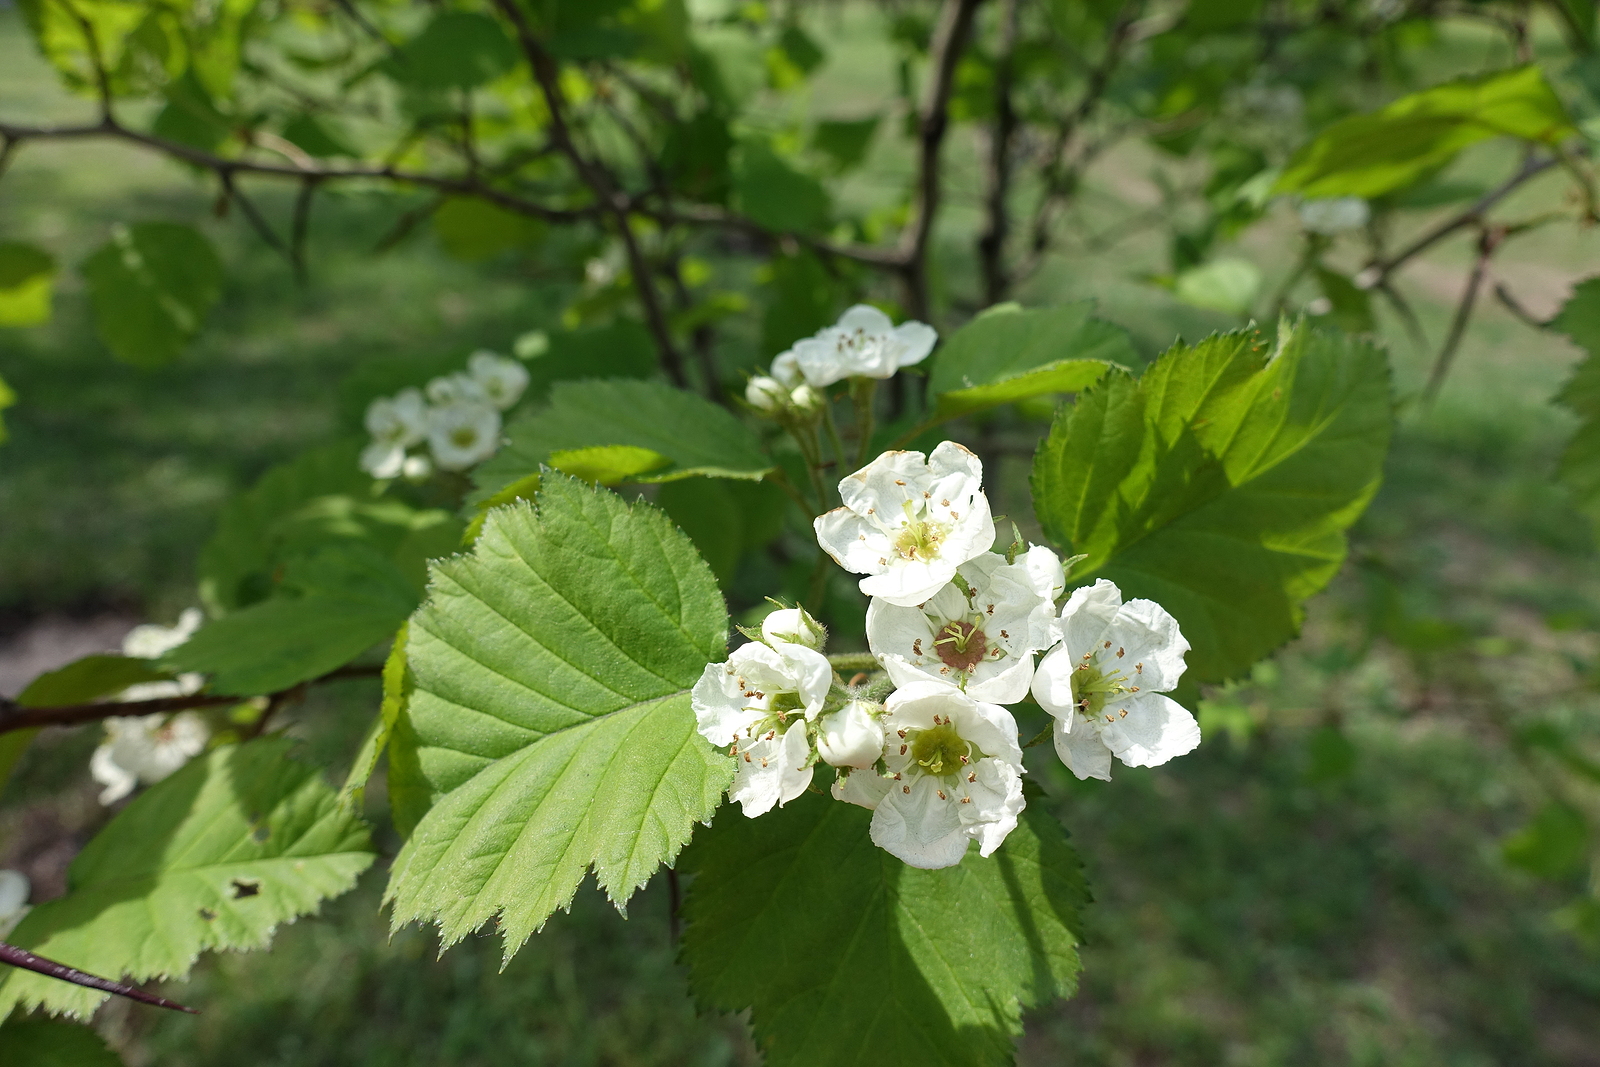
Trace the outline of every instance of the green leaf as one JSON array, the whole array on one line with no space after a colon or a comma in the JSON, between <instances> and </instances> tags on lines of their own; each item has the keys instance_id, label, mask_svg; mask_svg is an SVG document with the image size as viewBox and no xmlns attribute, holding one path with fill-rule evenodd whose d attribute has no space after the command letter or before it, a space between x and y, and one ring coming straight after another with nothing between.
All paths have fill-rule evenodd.
<instances>
[{"instance_id":1,"label":"green leaf","mask_svg":"<svg viewBox=\"0 0 1600 1067\"><path fill-rule=\"evenodd\" d=\"M934 358L927 389L936 397L935 420L940 421L981 409L1042 395L1080 391L1099 379L1114 362L1134 362L1135 353L1124 329L1092 317L1093 302L1085 301L1050 309L1024 310L1012 303L990 308L947 338Z\"/></svg>"},{"instance_id":2,"label":"green leaf","mask_svg":"<svg viewBox=\"0 0 1600 1067\"><path fill-rule=\"evenodd\" d=\"M479 198L455 197L447 200L432 216L433 227L446 252L456 258L468 261L486 260L504 251L537 243L543 238L546 228L540 220L512 212Z\"/></svg>"},{"instance_id":3,"label":"green leaf","mask_svg":"<svg viewBox=\"0 0 1600 1067\"><path fill-rule=\"evenodd\" d=\"M8 731L0 734L0 789L2 789L24 753L41 729L36 727L25 729Z\"/></svg>"},{"instance_id":4,"label":"green leaf","mask_svg":"<svg viewBox=\"0 0 1600 1067\"><path fill-rule=\"evenodd\" d=\"M657 364L654 344L646 328L635 319L620 318L608 324L548 334L541 352L524 360L531 379L524 395L530 399L544 399L555 382L593 378L647 378L655 375Z\"/></svg>"},{"instance_id":5,"label":"green leaf","mask_svg":"<svg viewBox=\"0 0 1600 1067\"><path fill-rule=\"evenodd\" d=\"M105 1041L89 1027L51 1019L29 1018L9 1021L0 1027L0 1063L30 1067L122 1067L123 1060L106 1045Z\"/></svg>"},{"instance_id":6,"label":"green leaf","mask_svg":"<svg viewBox=\"0 0 1600 1067\"><path fill-rule=\"evenodd\" d=\"M1315 268L1315 275L1324 297L1331 307L1325 317L1346 333L1373 333L1376 328L1369 292L1359 288L1345 276L1320 265Z\"/></svg>"},{"instance_id":7,"label":"green leaf","mask_svg":"<svg viewBox=\"0 0 1600 1067\"><path fill-rule=\"evenodd\" d=\"M628 445L605 445L551 452L547 462L550 467L582 480L606 486L613 486L670 465L672 459L652 449Z\"/></svg>"},{"instance_id":8,"label":"green leaf","mask_svg":"<svg viewBox=\"0 0 1600 1067\"><path fill-rule=\"evenodd\" d=\"M780 233L814 232L826 226L831 208L828 194L817 180L794 169L766 140L752 137L741 142L733 158L733 178L736 207L763 228Z\"/></svg>"},{"instance_id":9,"label":"green leaf","mask_svg":"<svg viewBox=\"0 0 1600 1067\"><path fill-rule=\"evenodd\" d=\"M875 134L881 122L881 115L857 120L824 120L818 123L812 135L810 145L812 149L826 157L837 174L854 169L865 160Z\"/></svg>"},{"instance_id":10,"label":"green leaf","mask_svg":"<svg viewBox=\"0 0 1600 1067\"><path fill-rule=\"evenodd\" d=\"M277 925L317 911L321 901L348 891L373 859L365 826L344 812L317 767L287 759L292 742L283 737L215 749L140 795L85 846L69 867L67 896L35 906L7 940L32 952L95 974L134 982L186 976L202 950L265 948ZM19 1007L87 1017L107 994L20 970L8 970L0 980L0 1020Z\"/></svg>"},{"instance_id":11,"label":"green leaf","mask_svg":"<svg viewBox=\"0 0 1600 1067\"><path fill-rule=\"evenodd\" d=\"M731 585L743 554L766 545L782 532L786 502L781 490L770 482L746 482L721 479L687 479L664 484L659 491L657 503L690 538L724 587Z\"/></svg>"},{"instance_id":12,"label":"green leaf","mask_svg":"<svg viewBox=\"0 0 1600 1067\"><path fill-rule=\"evenodd\" d=\"M282 137L315 158L359 158L359 154L344 135L326 119L304 111L295 116L283 126Z\"/></svg>"},{"instance_id":13,"label":"green leaf","mask_svg":"<svg viewBox=\"0 0 1600 1067\"><path fill-rule=\"evenodd\" d=\"M709 820L732 776L732 762L698 736L688 694L708 662L724 657L728 619L715 579L689 542L659 511L558 475L546 475L535 506L520 502L492 512L471 554L435 564L429 599L412 619L405 657L415 683L403 716L417 766L436 798L397 857L387 894L396 928L413 920L436 921L448 946L497 917L508 957L559 907L565 906L592 865L599 884L619 906L688 840L694 823Z\"/></svg>"},{"instance_id":14,"label":"green leaf","mask_svg":"<svg viewBox=\"0 0 1600 1067\"><path fill-rule=\"evenodd\" d=\"M792 254L777 254L770 260L771 276L768 288L770 297L762 319L761 344L764 351L775 354L786 349L798 339L809 337L822 328L834 322L844 301L841 284L812 252L801 249Z\"/></svg>"},{"instance_id":15,"label":"green leaf","mask_svg":"<svg viewBox=\"0 0 1600 1067\"><path fill-rule=\"evenodd\" d=\"M366 787L389 741L409 695L405 652L408 624L402 624L396 635L382 672L383 695L378 716L366 735L340 792L341 802L351 811L359 814L363 807Z\"/></svg>"},{"instance_id":16,"label":"green leaf","mask_svg":"<svg viewBox=\"0 0 1600 1067\"><path fill-rule=\"evenodd\" d=\"M146 660L108 654L96 654L81 658L58 669L38 676L16 697L17 703L25 707L41 707L85 703L115 694L132 685L169 679L173 676Z\"/></svg>"},{"instance_id":17,"label":"green leaf","mask_svg":"<svg viewBox=\"0 0 1600 1067\"><path fill-rule=\"evenodd\" d=\"M1216 335L1194 346L1178 343L1138 378L1116 370L1060 413L1035 458L1032 481L1035 510L1047 533L1064 552L1088 556L1074 573L1081 583L1103 576L1116 582L1128 597L1153 598L1175 616L1193 647L1187 658L1192 678L1205 683L1237 676L1299 629L1303 601L1332 579L1347 552L1344 532L1364 510L1380 480L1392 422L1388 362L1374 345L1301 326L1287 332L1270 361L1265 340L1252 330Z\"/></svg>"},{"instance_id":18,"label":"green leaf","mask_svg":"<svg viewBox=\"0 0 1600 1067\"><path fill-rule=\"evenodd\" d=\"M1294 154L1277 182L1276 193L1297 193L1308 198L1358 196L1371 199L1406 187L1437 171L1469 145L1500 135L1552 147L1577 133L1565 109L1536 65L1504 72L1459 79L1401 98L1375 113L1349 117L1333 124Z\"/></svg>"},{"instance_id":19,"label":"green leaf","mask_svg":"<svg viewBox=\"0 0 1600 1067\"><path fill-rule=\"evenodd\" d=\"M1078 970L1079 914L1087 900L1078 860L1053 817L1032 806L995 856L983 860L972 850L958 867L930 872L909 867L870 843L870 811L809 795L753 821L727 809L687 850L680 865L695 876L685 899L684 957L696 996L708 1007L729 1012L747 1009L769 1067L827 1064L831 1067L963 1067L1010 1064L1023 1010L1072 994Z\"/></svg>"},{"instance_id":20,"label":"green leaf","mask_svg":"<svg viewBox=\"0 0 1600 1067\"><path fill-rule=\"evenodd\" d=\"M403 84L423 89L469 89L489 82L510 71L518 63L519 53L500 25L489 16L473 12L447 11L434 17L420 33L400 47L398 54L385 60L381 68Z\"/></svg>"},{"instance_id":21,"label":"green leaf","mask_svg":"<svg viewBox=\"0 0 1600 1067\"><path fill-rule=\"evenodd\" d=\"M226 695L250 696L280 691L338 668L393 634L419 602L418 592L393 561L368 544L349 542L330 546L310 556L293 558L285 567L284 592L210 622L165 658L175 671L195 671L211 675L210 691Z\"/></svg>"},{"instance_id":22,"label":"green leaf","mask_svg":"<svg viewBox=\"0 0 1600 1067\"><path fill-rule=\"evenodd\" d=\"M7 386L4 380L0 378L0 412L13 405L16 399L15 393ZM3 419L0 419L0 445L6 441L8 436Z\"/></svg>"},{"instance_id":23,"label":"green leaf","mask_svg":"<svg viewBox=\"0 0 1600 1067\"><path fill-rule=\"evenodd\" d=\"M1507 863L1543 878L1557 880L1577 875L1587 868L1590 828L1582 813L1562 803L1550 802L1543 807L1529 824L1506 840L1502 847L1502 853Z\"/></svg>"},{"instance_id":24,"label":"green leaf","mask_svg":"<svg viewBox=\"0 0 1600 1067\"><path fill-rule=\"evenodd\" d=\"M0 242L0 328L38 325L50 321L51 301L56 270L53 258L47 253L33 246L15 242ZM0 396L4 396L4 387L0 384Z\"/></svg>"},{"instance_id":25,"label":"green leaf","mask_svg":"<svg viewBox=\"0 0 1600 1067\"><path fill-rule=\"evenodd\" d=\"M507 444L474 472L480 499L536 470L558 453L616 445L648 450L668 458L669 464L639 471L627 477L638 482L663 482L693 476L759 480L773 467L754 432L728 411L696 395L655 382L616 380L561 382L552 387L548 408L512 422L506 429Z\"/></svg>"},{"instance_id":26,"label":"green leaf","mask_svg":"<svg viewBox=\"0 0 1600 1067\"><path fill-rule=\"evenodd\" d=\"M148 370L175 360L199 330L205 316L220 297L223 265L207 239L191 227L166 223L143 223L132 226L114 225L112 240L89 257L80 268L87 280L97 333L119 360Z\"/></svg>"},{"instance_id":27,"label":"green leaf","mask_svg":"<svg viewBox=\"0 0 1600 1067\"><path fill-rule=\"evenodd\" d=\"M1580 505L1591 508L1600 501L1600 357L1600 277L1585 280L1576 286L1572 296L1548 326L1565 335L1588 353L1556 399L1579 417L1581 423L1560 460L1560 476Z\"/></svg>"},{"instance_id":28,"label":"green leaf","mask_svg":"<svg viewBox=\"0 0 1600 1067\"><path fill-rule=\"evenodd\" d=\"M1222 258L1182 271L1175 280L1175 294L1179 300L1192 306L1243 316L1248 314L1261 287L1262 277L1260 270L1250 261L1233 258Z\"/></svg>"}]
</instances>

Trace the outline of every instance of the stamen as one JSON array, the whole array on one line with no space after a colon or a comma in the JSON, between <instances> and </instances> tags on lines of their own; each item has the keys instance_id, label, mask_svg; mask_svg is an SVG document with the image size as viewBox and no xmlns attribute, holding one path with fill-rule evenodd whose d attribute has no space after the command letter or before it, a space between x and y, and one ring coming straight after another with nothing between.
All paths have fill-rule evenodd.
<instances>
[{"instance_id":1,"label":"stamen","mask_svg":"<svg viewBox=\"0 0 1600 1067\"><path fill-rule=\"evenodd\" d=\"M949 799L943 790L936 790L939 799L944 800Z\"/></svg>"},{"instance_id":2,"label":"stamen","mask_svg":"<svg viewBox=\"0 0 1600 1067\"><path fill-rule=\"evenodd\" d=\"M1126 652L1122 646L1117 649L1116 655L1118 658L1122 658Z\"/></svg>"},{"instance_id":3,"label":"stamen","mask_svg":"<svg viewBox=\"0 0 1600 1067\"><path fill-rule=\"evenodd\" d=\"M909 794L910 790L909 786L903 786L903 793Z\"/></svg>"}]
</instances>

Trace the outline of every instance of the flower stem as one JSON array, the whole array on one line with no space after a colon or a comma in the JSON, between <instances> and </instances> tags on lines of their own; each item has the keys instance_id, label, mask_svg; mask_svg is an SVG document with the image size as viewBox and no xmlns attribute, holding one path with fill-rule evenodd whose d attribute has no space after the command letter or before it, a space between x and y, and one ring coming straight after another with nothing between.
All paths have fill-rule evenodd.
<instances>
[{"instance_id":1,"label":"flower stem","mask_svg":"<svg viewBox=\"0 0 1600 1067\"><path fill-rule=\"evenodd\" d=\"M1055 723L1055 721L1052 717L1046 724L1043 729L1022 747L1027 748L1035 747L1042 744L1051 739Z\"/></svg>"},{"instance_id":2,"label":"flower stem","mask_svg":"<svg viewBox=\"0 0 1600 1067\"><path fill-rule=\"evenodd\" d=\"M844 466L846 453L832 411L832 404L831 400L823 406L824 421L837 466L837 469L842 470Z\"/></svg>"},{"instance_id":3,"label":"flower stem","mask_svg":"<svg viewBox=\"0 0 1600 1067\"><path fill-rule=\"evenodd\" d=\"M827 656L829 663L842 674L849 672L870 671L878 669L879 665L875 657L870 653L838 653Z\"/></svg>"},{"instance_id":4,"label":"flower stem","mask_svg":"<svg viewBox=\"0 0 1600 1067\"><path fill-rule=\"evenodd\" d=\"M857 451L855 464L858 469L865 466L871 447L871 440L874 429L874 405L879 379L863 377L852 379L850 392L858 436Z\"/></svg>"}]
</instances>

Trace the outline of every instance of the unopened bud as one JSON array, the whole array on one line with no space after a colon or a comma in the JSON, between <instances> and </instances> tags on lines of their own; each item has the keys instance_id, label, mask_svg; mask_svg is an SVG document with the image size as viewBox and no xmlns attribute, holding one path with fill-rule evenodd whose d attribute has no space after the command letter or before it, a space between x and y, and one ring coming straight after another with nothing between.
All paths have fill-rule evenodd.
<instances>
[{"instance_id":1,"label":"unopened bud","mask_svg":"<svg viewBox=\"0 0 1600 1067\"><path fill-rule=\"evenodd\" d=\"M416 482L422 481L430 476L433 470L433 465L428 457L421 455L407 456L403 464L401 472L406 479Z\"/></svg>"},{"instance_id":2,"label":"unopened bud","mask_svg":"<svg viewBox=\"0 0 1600 1067\"><path fill-rule=\"evenodd\" d=\"M819 651L826 641L826 629L801 607L778 609L767 615L762 624L762 637L770 642L775 640L804 646Z\"/></svg>"},{"instance_id":3,"label":"unopened bud","mask_svg":"<svg viewBox=\"0 0 1600 1067\"><path fill-rule=\"evenodd\" d=\"M805 415L814 415L821 412L824 402L823 396L809 385L803 384L794 389L790 394L790 402L796 411Z\"/></svg>"},{"instance_id":4,"label":"unopened bud","mask_svg":"<svg viewBox=\"0 0 1600 1067\"><path fill-rule=\"evenodd\" d=\"M872 712L879 710L879 706L860 701L852 701L840 709L821 718L817 745L819 758L832 766L862 769L872 767L883 755L884 729Z\"/></svg>"},{"instance_id":5,"label":"unopened bud","mask_svg":"<svg viewBox=\"0 0 1600 1067\"><path fill-rule=\"evenodd\" d=\"M789 390L774 378L767 376L758 376L751 379L747 385L745 393L746 400L752 408L762 413L771 414L781 410L789 404Z\"/></svg>"}]
</instances>

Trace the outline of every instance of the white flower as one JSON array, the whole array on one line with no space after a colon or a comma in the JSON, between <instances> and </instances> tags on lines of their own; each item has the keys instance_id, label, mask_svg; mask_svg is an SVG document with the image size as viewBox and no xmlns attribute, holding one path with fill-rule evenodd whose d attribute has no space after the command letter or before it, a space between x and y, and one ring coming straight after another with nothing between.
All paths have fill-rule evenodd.
<instances>
[{"instance_id":1,"label":"white flower","mask_svg":"<svg viewBox=\"0 0 1600 1067\"><path fill-rule=\"evenodd\" d=\"M783 642L802 645L815 650L821 649L826 642L826 629L802 607L776 609L767 615L762 621L762 637L770 643Z\"/></svg>"},{"instance_id":2,"label":"white flower","mask_svg":"<svg viewBox=\"0 0 1600 1067\"><path fill-rule=\"evenodd\" d=\"M1367 201L1359 197L1348 196L1333 198L1309 199L1300 202L1297 209L1302 225L1311 232L1326 235L1332 235L1364 226L1370 218L1370 209Z\"/></svg>"},{"instance_id":3,"label":"white flower","mask_svg":"<svg viewBox=\"0 0 1600 1067\"><path fill-rule=\"evenodd\" d=\"M374 441L362 451L359 461L360 469L377 479L390 479L402 474L407 457L405 447Z\"/></svg>"},{"instance_id":4,"label":"white flower","mask_svg":"<svg viewBox=\"0 0 1600 1067\"><path fill-rule=\"evenodd\" d=\"M470 375L458 372L447 376L436 377L426 385L427 399L436 405L465 404L481 405L489 403L489 399L480 383Z\"/></svg>"},{"instance_id":5,"label":"white flower","mask_svg":"<svg viewBox=\"0 0 1600 1067\"><path fill-rule=\"evenodd\" d=\"M176 625L169 627L153 624L143 624L135 627L123 638L122 651L126 657L144 659L158 659L186 642L198 629L204 620L204 613L198 608L189 608L182 613ZM137 701L189 695L200 690L204 683L204 676L194 671L180 675L176 680L139 683L128 687L117 694L120 701Z\"/></svg>"},{"instance_id":6,"label":"white flower","mask_svg":"<svg viewBox=\"0 0 1600 1067\"><path fill-rule=\"evenodd\" d=\"M372 401L366 412L365 424L373 439L360 456L360 468L376 478L385 479L394 477L400 473L407 448L420 442L427 434L428 420L427 404L419 390L410 387L392 398L379 398Z\"/></svg>"},{"instance_id":7,"label":"white flower","mask_svg":"<svg viewBox=\"0 0 1600 1067\"><path fill-rule=\"evenodd\" d=\"M8 869L0 869L0 939L7 937L29 910L28 900L31 892L30 880L21 872Z\"/></svg>"},{"instance_id":8,"label":"white flower","mask_svg":"<svg viewBox=\"0 0 1600 1067\"><path fill-rule=\"evenodd\" d=\"M93 753L90 766L92 776L105 787L99 798L102 804L109 805L129 794L139 784L153 784L168 777L204 748L210 733L205 721L192 711L169 716L161 714L139 717L105 719L107 738Z\"/></svg>"},{"instance_id":9,"label":"white flower","mask_svg":"<svg viewBox=\"0 0 1600 1067\"><path fill-rule=\"evenodd\" d=\"M498 449L501 425L499 412L487 404L461 401L442 404L431 411L428 439L435 463L443 470L463 470L491 456Z\"/></svg>"},{"instance_id":10,"label":"white flower","mask_svg":"<svg viewBox=\"0 0 1600 1067\"><path fill-rule=\"evenodd\" d=\"M690 695L699 733L715 746L728 745L737 765L730 797L741 803L746 816L755 817L798 796L811 782L809 724L819 715L832 683L832 667L821 653L804 646L775 640L771 645L755 641L736 649L725 663L708 664Z\"/></svg>"},{"instance_id":11,"label":"white flower","mask_svg":"<svg viewBox=\"0 0 1600 1067\"><path fill-rule=\"evenodd\" d=\"M822 388L849 377L889 378L900 368L920 362L930 353L937 339L937 332L925 323L909 321L897 327L885 313L867 305L856 305L847 310L834 325L824 328L812 337L798 342L774 359L771 375L791 387L802 379L815 388Z\"/></svg>"},{"instance_id":12,"label":"white flower","mask_svg":"<svg viewBox=\"0 0 1600 1067\"><path fill-rule=\"evenodd\" d=\"M754 410L767 414L779 412L789 404L789 389L772 377L763 375L752 378L746 386L745 397L747 402Z\"/></svg>"},{"instance_id":13,"label":"white flower","mask_svg":"<svg viewBox=\"0 0 1600 1067\"><path fill-rule=\"evenodd\" d=\"M932 679L956 685L976 699L1009 705L1025 698L1034 673L1033 654L1053 644L1055 576L1063 571L1050 550L1037 546L1012 565L999 555L988 551L959 566L959 580L950 582L918 606L899 606L879 597L870 602L866 622L868 644L897 687Z\"/></svg>"},{"instance_id":14,"label":"white flower","mask_svg":"<svg viewBox=\"0 0 1600 1067\"><path fill-rule=\"evenodd\" d=\"M876 715L882 711L881 705L861 700L852 700L837 711L826 714L820 719L817 743L818 757L834 767L871 768L882 756L885 736L884 729Z\"/></svg>"},{"instance_id":15,"label":"white flower","mask_svg":"<svg viewBox=\"0 0 1600 1067\"><path fill-rule=\"evenodd\" d=\"M496 408L503 411L513 406L522 395L530 381L529 371L517 361L508 359L488 350L478 350L469 357L468 374L481 390L485 399Z\"/></svg>"},{"instance_id":16,"label":"white flower","mask_svg":"<svg viewBox=\"0 0 1600 1067\"><path fill-rule=\"evenodd\" d=\"M1113 754L1127 766L1157 766L1194 749L1202 739L1197 722L1185 708L1162 694L1174 688L1185 668L1183 657L1189 647L1172 616L1151 600L1136 599L1123 604L1118 586L1102 578L1091 587L1076 589L1062 611L1057 630L1063 642L1044 657L1035 674L1032 691L1039 704L1055 717L1054 742L1061 760L1080 778L1109 779Z\"/></svg>"},{"instance_id":17,"label":"white flower","mask_svg":"<svg viewBox=\"0 0 1600 1067\"><path fill-rule=\"evenodd\" d=\"M433 471L433 463L427 456L419 455L405 457L400 473L409 480L420 482L428 477Z\"/></svg>"},{"instance_id":18,"label":"white flower","mask_svg":"<svg viewBox=\"0 0 1600 1067\"><path fill-rule=\"evenodd\" d=\"M988 500L981 490L982 464L975 455L957 443L945 440L927 457L918 452L887 452L840 482L839 489L844 506L821 515L813 522L820 546L845 570L870 576L858 583L862 592L900 606L919 605L949 583L961 564L988 551L995 538Z\"/></svg>"},{"instance_id":19,"label":"white flower","mask_svg":"<svg viewBox=\"0 0 1600 1067\"><path fill-rule=\"evenodd\" d=\"M792 390L789 396L789 402L792 409L798 414L805 416L816 416L821 414L826 402L822 394L808 385L802 384Z\"/></svg>"},{"instance_id":20,"label":"white flower","mask_svg":"<svg viewBox=\"0 0 1600 1067\"><path fill-rule=\"evenodd\" d=\"M884 762L890 777L857 770L833 786L834 797L874 809L870 831L873 842L911 866L933 870L959 864L971 840L978 840L980 855L991 856L1014 827L1025 805L1020 777L1022 762L1015 721L1007 710L992 703L980 702L942 683L925 681L899 688L886 702Z\"/></svg>"}]
</instances>

